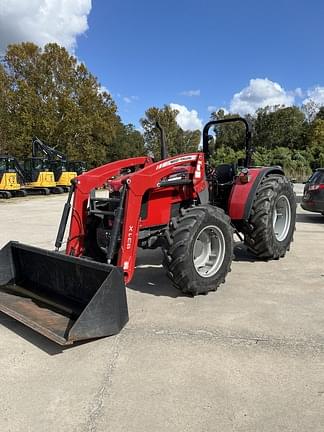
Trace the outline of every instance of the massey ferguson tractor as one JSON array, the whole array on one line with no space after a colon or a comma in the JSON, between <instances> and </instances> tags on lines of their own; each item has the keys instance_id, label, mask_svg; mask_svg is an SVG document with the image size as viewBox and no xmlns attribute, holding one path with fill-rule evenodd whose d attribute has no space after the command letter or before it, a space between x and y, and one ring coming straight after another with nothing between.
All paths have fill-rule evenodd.
<instances>
[{"instance_id":1,"label":"massey ferguson tractor","mask_svg":"<svg viewBox=\"0 0 324 432\"><path fill-rule=\"evenodd\" d=\"M113 162L91 170L74 179L64 209L56 241L56 251L52 252L14 242L7 244L0 252L0 310L22 322L60 344L70 344L76 341L115 334L120 331L128 319L125 285L131 281L134 274L138 247L145 249L163 248L164 265L171 280L178 289L189 295L205 294L216 289L225 279L230 270L233 254L233 236L236 232L255 256L264 260L279 259L285 256L293 239L296 214L295 196L290 183L279 166L252 167L251 129L246 120L240 117L207 122L203 130L203 151L168 157L162 128L157 125L161 133L161 160L157 162L146 156ZM222 164L215 167L210 166L209 131L215 125L228 122L243 122L246 129L246 158L239 164ZM70 226L65 254L59 253L68 219L71 212Z\"/></svg>"}]
</instances>

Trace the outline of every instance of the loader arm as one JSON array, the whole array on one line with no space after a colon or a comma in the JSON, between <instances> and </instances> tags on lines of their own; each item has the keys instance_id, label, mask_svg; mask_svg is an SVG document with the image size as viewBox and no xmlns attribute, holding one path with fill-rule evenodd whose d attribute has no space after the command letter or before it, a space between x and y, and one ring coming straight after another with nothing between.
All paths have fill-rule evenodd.
<instances>
[{"instance_id":1,"label":"loader arm","mask_svg":"<svg viewBox=\"0 0 324 432\"><path fill-rule=\"evenodd\" d=\"M142 220L140 216L142 201L146 191L170 188L170 197L175 187L181 189L187 188L190 192L190 196L197 198L201 192L208 188L205 178L205 162L203 153L192 153L178 156L154 163L148 158L137 158L111 163L91 171L78 177L75 192L71 224L70 233L66 252L71 255L82 256L84 252L85 226L86 222L88 200L90 192L93 188L100 187L110 178L119 174L122 168L137 166L142 166L139 170L123 178L123 183L127 189L124 207L121 241L118 256L117 266L123 268L126 283L132 279L134 273L139 232L142 226ZM190 178L186 184L181 183L163 182L165 178L174 173L175 167L185 167Z\"/></svg>"},{"instance_id":2,"label":"loader arm","mask_svg":"<svg viewBox=\"0 0 324 432\"><path fill-rule=\"evenodd\" d=\"M87 206L91 190L102 186L109 179L120 174L121 170L125 168L140 167L144 167L152 163L151 158L145 157L139 157L110 163L109 163L91 170L79 176L75 180L75 189L72 210L70 229L67 243L66 252L68 255L79 256L83 254L84 248L84 239L87 214Z\"/></svg>"}]
</instances>

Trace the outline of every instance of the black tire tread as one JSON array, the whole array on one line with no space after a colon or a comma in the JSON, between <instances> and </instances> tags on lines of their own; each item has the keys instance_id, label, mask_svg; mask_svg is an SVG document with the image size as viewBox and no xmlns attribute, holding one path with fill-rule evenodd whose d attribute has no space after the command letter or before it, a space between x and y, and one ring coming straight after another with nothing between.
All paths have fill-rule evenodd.
<instances>
[{"instance_id":1,"label":"black tire tread","mask_svg":"<svg viewBox=\"0 0 324 432\"><path fill-rule=\"evenodd\" d=\"M222 209L208 205L199 205L201 206L191 207L182 211L178 218L171 220L165 237L171 240L171 242L167 241L168 247L163 249L165 257L163 263L168 275L177 288L184 293L194 295L201 294L205 294L210 291L215 291L220 284L224 282L227 273L231 271L231 266L232 256L220 275L218 283L208 284L207 280L203 286L189 276L186 265L186 261L188 257L188 245L192 240L192 233L195 227L201 223L206 216L206 213L219 219L225 223L229 228L231 237L233 237L233 230L230 224L230 219Z\"/></svg>"},{"instance_id":2,"label":"black tire tread","mask_svg":"<svg viewBox=\"0 0 324 432\"><path fill-rule=\"evenodd\" d=\"M285 176L277 174L267 176L263 179L257 190L254 202L252 208L247 228L244 232L245 236L245 243L250 250L258 257L262 259L278 259L284 257L286 253L290 248L290 245L293 240L294 227L288 235L287 240L279 242L275 239L272 227L272 206L274 201L282 191L288 196L291 204L291 222L295 227L296 203L295 195L289 181Z\"/></svg>"}]
</instances>

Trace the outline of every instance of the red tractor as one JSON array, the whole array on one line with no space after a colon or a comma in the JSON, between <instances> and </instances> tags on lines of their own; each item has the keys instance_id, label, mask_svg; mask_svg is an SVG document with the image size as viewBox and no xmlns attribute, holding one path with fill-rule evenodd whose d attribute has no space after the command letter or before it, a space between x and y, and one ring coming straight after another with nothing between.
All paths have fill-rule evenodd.
<instances>
[{"instance_id":1,"label":"red tractor","mask_svg":"<svg viewBox=\"0 0 324 432\"><path fill-rule=\"evenodd\" d=\"M163 132L161 128L161 160L157 162L146 156L112 162L84 173L74 180L63 214L55 246L57 250L61 247L73 196L71 220L65 259L59 253L60 262L71 260L79 269L67 280L70 270L63 269L54 261L45 265L43 261L56 254L42 251L43 275L39 276L41 258L28 259L25 246L24 258L17 258L21 269L27 259L29 270L37 260L37 286L44 286L42 279L47 278L54 265L56 269L55 278L62 278L65 271L67 276L58 283L56 279L46 291L48 297L54 290L59 297L56 305L68 298L69 304L77 299L86 305L93 298L79 277L80 268L87 266L94 269L98 262L111 269L121 269L125 283L130 282L134 274L138 246L145 249L161 247L165 253L164 265L172 281L182 292L196 295L214 291L224 281L230 269L233 255L233 233L237 233L256 256L262 259L280 259L289 250L295 229L296 203L292 187L280 166L266 167L251 167L251 133L249 125L243 117L211 121L203 128L203 151L167 158ZM209 165L209 130L217 124L242 121L246 128L246 156L240 167L236 164L222 164L214 168ZM65 336L70 341L113 333L107 331ZM78 286L71 287L71 281L78 277ZM1 308L0 295L0 309L8 313L8 309ZM64 288L56 288L65 284Z\"/></svg>"},{"instance_id":2,"label":"red tractor","mask_svg":"<svg viewBox=\"0 0 324 432\"><path fill-rule=\"evenodd\" d=\"M259 257L265 259L277 259L284 256L290 245L294 234L296 205L294 193L289 181L280 167L250 167L251 151L250 141L251 135L249 126L244 118L210 121L203 129L203 152L186 154L165 159L165 146L162 139L162 160L154 163L149 157L143 157L119 161L99 167L77 178L69 238L66 253L70 255L88 257L96 261L112 263L123 268L126 284L133 278L138 246L142 248L162 247L165 255L164 263L171 278L181 291L195 295L214 290L223 282L230 268L233 254L233 231L242 232L246 245ZM212 126L229 121L240 121L246 125L246 157L243 167L239 168L234 164L221 164L214 169L209 167L208 131Z\"/></svg>"}]
</instances>

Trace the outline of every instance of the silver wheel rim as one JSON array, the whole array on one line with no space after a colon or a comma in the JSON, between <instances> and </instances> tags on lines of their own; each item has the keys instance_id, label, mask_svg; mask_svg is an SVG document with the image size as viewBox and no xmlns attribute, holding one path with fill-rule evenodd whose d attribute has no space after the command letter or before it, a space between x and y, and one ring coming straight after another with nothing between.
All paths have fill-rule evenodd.
<instances>
[{"instance_id":1,"label":"silver wheel rim","mask_svg":"<svg viewBox=\"0 0 324 432\"><path fill-rule=\"evenodd\" d=\"M210 225L203 228L199 233L194 243L193 250L193 261L196 272L202 277L207 278L214 276L220 268L224 260L225 254L225 241L223 233L217 226Z\"/></svg>"},{"instance_id":2,"label":"silver wheel rim","mask_svg":"<svg viewBox=\"0 0 324 432\"><path fill-rule=\"evenodd\" d=\"M284 241L287 236L290 228L291 220L291 208L290 203L288 199L285 195L281 195L276 202L274 209L273 216L273 228L275 236L278 241Z\"/></svg>"}]
</instances>

